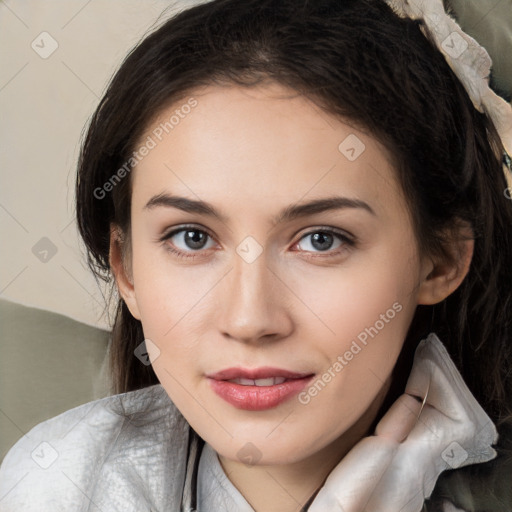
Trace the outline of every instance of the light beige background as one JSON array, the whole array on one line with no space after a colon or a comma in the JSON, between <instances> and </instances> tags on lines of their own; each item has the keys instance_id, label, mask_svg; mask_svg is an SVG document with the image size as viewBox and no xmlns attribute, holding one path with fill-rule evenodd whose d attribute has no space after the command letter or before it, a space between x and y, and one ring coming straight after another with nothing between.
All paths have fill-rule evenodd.
<instances>
[{"instance_id":1,"label":"light beige background","mask_svg":"<svg viewBox=\"0 0 512 512\"><path fill-rule=\"evenodd\" d=\"M91 325L107 327L102 294L85 263L83 247L79 243L74 216L74 190L75 170L81 132L96 106L108 81L127 53L146 32L166 19L175 11L198 2L183 0L169 2L162 0L10 0L0 2L0 235L2 242L0 273L0 297L19 303L61 313ZM33 252L33 248L44 236L57 248L55 255ZM46 31L59 46L48 58L43 58L31 47L32 41L42 51L51 47L49 37L39 35ZM36 252L45 250L44 241Z\"/></svg>"}]
</instances>

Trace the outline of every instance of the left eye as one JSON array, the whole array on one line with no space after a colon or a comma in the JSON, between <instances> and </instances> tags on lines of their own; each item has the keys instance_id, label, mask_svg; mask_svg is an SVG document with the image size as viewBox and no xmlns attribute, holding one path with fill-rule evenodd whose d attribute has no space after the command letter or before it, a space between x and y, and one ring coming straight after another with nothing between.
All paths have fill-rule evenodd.
<instances>
[{"instance_id":1,"label":"left eye","mask_svg":"<svg viewBox=\"0 0 512 512\"><path fill-rule=\"evenodd\" d=\"M307 246L303 250L311 252L326 252L332 249L336 249L343 245L352 245L352 241L346 236L340 233L329 230L316 230L318 231L313 231L304 235L296 245L301 245L303 239L304 240L310 239L310 242L305 244ZM340 242L336 247L332 247L336 239ZM312 246L313 250L310 249Z\"/></svg>"}]
</instances>

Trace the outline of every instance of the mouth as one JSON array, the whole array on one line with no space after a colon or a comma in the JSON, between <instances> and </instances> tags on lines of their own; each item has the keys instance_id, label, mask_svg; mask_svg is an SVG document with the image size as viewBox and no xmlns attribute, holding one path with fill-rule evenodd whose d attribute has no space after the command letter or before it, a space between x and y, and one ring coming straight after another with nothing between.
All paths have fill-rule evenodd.
<instances>
[{"instance_id":1,"label":"mouth","mask_svg":"<svg viewBox=\"0 0 512 512\"><path fill-rule=\"evenodd\" d=\"M299 373L277 368L266 367L255 369L231 368L206 376L213 391L227 402L239 409L258 411L270 409L276 407L300 392L315 375L311 373Z\"/></svg>"}]
</instances>

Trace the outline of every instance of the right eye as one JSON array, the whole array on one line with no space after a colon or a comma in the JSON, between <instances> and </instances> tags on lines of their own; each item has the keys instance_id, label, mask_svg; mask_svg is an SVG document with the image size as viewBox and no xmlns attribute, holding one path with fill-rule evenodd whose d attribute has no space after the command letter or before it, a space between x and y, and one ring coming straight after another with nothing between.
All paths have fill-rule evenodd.
<instances>
[{"instance_id":1,"label":"right eye","mask_svg":"<svg viewBox=\"0 0 512 512\"><path fill-rule=\"evenodd\" d=\"M180 258L195 258L199 255L193 254L208 249L207 245L208 239L213 240L211 236L205 231L194 226L184 226L173 230L162 237L160 241L164 243L165 248Z\"/></svg>"}]
</instances>

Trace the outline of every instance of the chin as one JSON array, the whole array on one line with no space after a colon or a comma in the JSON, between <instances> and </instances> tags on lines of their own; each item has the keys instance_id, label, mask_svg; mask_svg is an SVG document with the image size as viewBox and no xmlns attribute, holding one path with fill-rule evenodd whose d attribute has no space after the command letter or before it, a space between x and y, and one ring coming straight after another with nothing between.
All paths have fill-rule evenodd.
<instances>
[{"instance_id":1,"label":"chin","mask_svg":"<svg viewBox=\"0 0 512 512\"><path fill-rule=\"evenodd\" d=\"M270 441L265 432L259 436L248 436L248 435L221 440L204 438L213 448L218 454L227 459L237 462L241 462L251 466L275 466L293 464L313 455L319 450L323 448L323 446L314 447L314 440L311 447L306 445L303 435L289 436L284 437L282 433Z\"/></svg>"}]
</instances>

